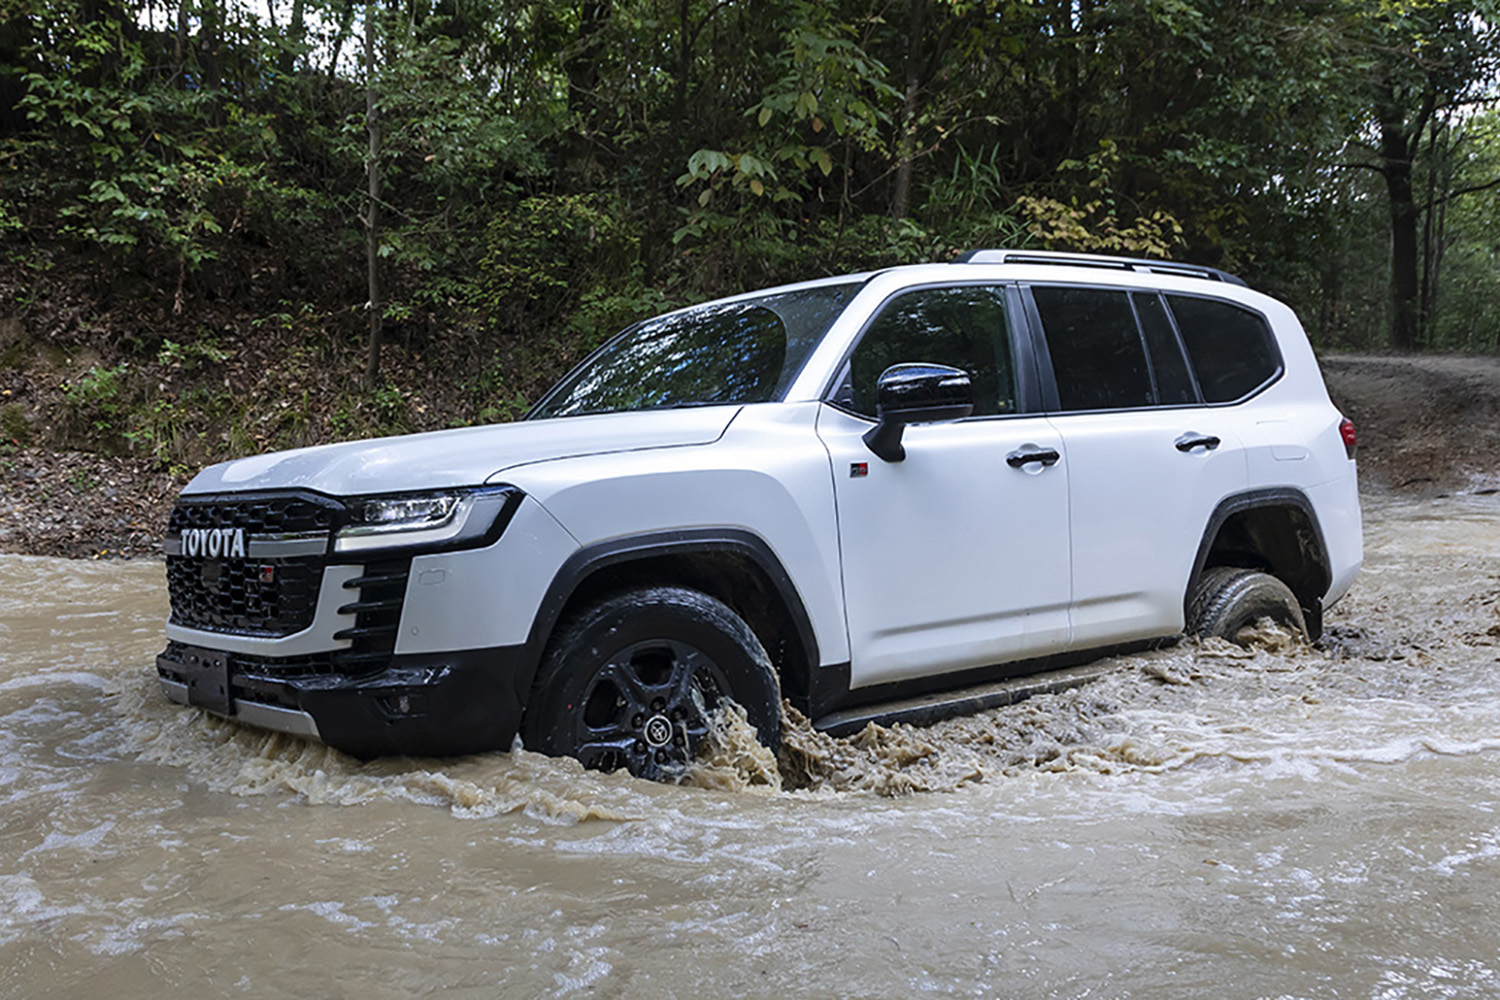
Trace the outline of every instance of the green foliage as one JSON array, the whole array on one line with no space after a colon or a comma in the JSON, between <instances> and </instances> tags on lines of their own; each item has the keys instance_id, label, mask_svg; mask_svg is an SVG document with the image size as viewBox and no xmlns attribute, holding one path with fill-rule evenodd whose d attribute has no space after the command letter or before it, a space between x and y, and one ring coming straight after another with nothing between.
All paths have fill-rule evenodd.
<instances>
[{"instance_id":1,"label":"green foliage","mask_svg":"<svg viewBox=\"0 0 1500 1000\"><path fill-rule=\"evenodd\" d=\"M406 413L406 403L400 390L388 384L377 388L373 396L373 401L377 418L381 425L394 431L404 428Z\"/></svg>"},{"instance_id":2,"label":"green foliage","mask_svg":"<svg viewBox=\"0 0 1500 1000\"><path fill-rule=\"evenodd\" d=\"M69 473L67 480L70 490L76 494L85 494L97 489L99 484L98 479L82 468L78 468Z\"/></svg>"},{"instance_id":3,"label":"green foliage","mask_svg":"<svg viewBox=\"0 0 1500 1000\"><path fill-rule=\"evenodd\" d=\"M1181 257L1225 266L1295 303L1320 346L1382 346L1390 313L1392 196L1380 147L1385 123L1407 135L1424 345L1500 351L1497 188L1500 136L1484 106L1496 96L1496 0L1279 0L1229 7L1207 0L902 0L884 5L804 0L623 0L575 5L502 0L364 7L308 0L297 23L259 7L13 0L0 31L0 93L14 98L0 129L0 282L12 305L110 360L71 382L61 404L69 434L182 464L222 449L241 451L425 425L406 373L376 391L323 387L324 409L298 400L315 377L336 383L357 361L353 336L365 325L366 93L374 95L382 135L379 261L388 338L414 355L434 346L473 360L473 374L441 421L511 419L584 352L641 317L714 296L832 273L939 259L976 246L1037 246ZM151 367L189 383L277 348L306 343L267 404L159 392ZM360 59L366 10L377 16L373 79Z\"/></svg>"},{"instance_id":4,"label":"green foliage","mask_svg":"<svg viewBox=\"0 0 1500 1000\"><path fill-rule=\"evenodd\" d=\"M71 17L59 23L51 44L37 45L22 53L36 67L20 77L26 89L17 106L36 131L38 140L20 143L20 156L64 176L50 193L63 235L103 249L120 262L161 249L189 272L217 256L220 238L271 186L260 163L240 157L262 155L274 137L265 119L237 117L223 125L214 125L211 93L170 87L152 72L147 51L127 21L105 17L98 20Z\"/></svg>"},{"instance_id":5,"label":"green foliage","mask_svg":"<svg viewBox=\"0 0 1500 1000\"><path fill-rule=\"evenodd\" d=\"M879 150L883 142L882 128L891 120L885 108L899 100L900 94L887 82L888 68L854 41L853 26L830 17L830 7L819 4L794 4L789 10L789 25L780 34L780 49L769 59L765 85L759 100L744 111L747 125L734 140L735 151L700 148L689 157L676 185L694 193L695 209L673 235L673 242L740 238L741 227L726 224L724 209L709 210L715 199L735 198L734 214L763 213L758 200L794 204L844 178L835 160L854 150L867 154ZM769 220L761 220L755 228L773 238L781 235Z\"/></svg>"},{"instance_id":6,"label":"green foliage","mask_svg":"<svg viewBox=\"0 0 1500 1000\"><path fill-rule=\"evenodd\" d=\"M629 220L612 211L602 197L587 195L550 195L533 197L495 215L487 230L486 250L475 281L475 305L502 329L526 338L559 331L580 302L586 304L585 318L613 320L622 314L621 300L645 291L629 291L639 246Z\"/></svg>"},{"instance_id":7,"label":"green foliage","mask_svg":"<svg viewBox=\"0 0 1500 1000\"><path fill-rule=\"evenodd\" d=\"M77 423L107 435L119 434L122 430L121 419L128 404L126 380L129 367L127 362L111 367L95 365L67 385L62 399L70 415Z\"/></svg>"},{"instance_id":8,"label":"green foliage","mask_svg":"<svg viewBox=\"0 0 1500 1000\"><path fill-rule=\"evenodd\" d=\"M186 344L180 344L169 339L164 340L156 359L159 364L188 371L192 371L205 362L220 364L230 358L230 352L220 348L216 339L211 336Z\"/></svg>"},{"instance_id":9,"label":"green foliage","mask_svg":"<svg viewBox=\"0 0 1500 1000\"><path fill-rule=\"evenodd\" d=\"M31 424L27 421L25 408L22 404L13 402L0 405L0 444L15 444L24 446L30 443L32 435Z\"/></svg>"},{"instance_id":10,"label":"green foliage","mask_svg":"<svg viewBox=\"0 0 1500 1000\"><path fill-rule=\"evenodd\" d=\"M494 363L468 385L468 391L478 407L477 422L483 424L511 422L524 415L530 404L523 392L511 386L504 365Z\"/></svg>"}]
</instances>

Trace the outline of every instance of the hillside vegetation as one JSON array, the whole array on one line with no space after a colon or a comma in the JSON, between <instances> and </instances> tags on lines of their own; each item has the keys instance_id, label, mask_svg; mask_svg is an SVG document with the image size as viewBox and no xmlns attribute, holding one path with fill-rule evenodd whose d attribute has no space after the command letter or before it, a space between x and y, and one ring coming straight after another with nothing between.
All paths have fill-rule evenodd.
<instances>
[{"instance_id":1,"label":"hillside vegetation","mask_svg":"<svg viewBox=\"0 0 1500 1000\"><path fill-rule=\"evenodd\" d=\"M1056 0L578 0L574 2L277 0L265 8L216 0L11 0L0 18L0 449L125 455L169 479L216 457L335 439L514 418L574 360L624 324L669 307L768 284L951 255L974 246L1038 247L1178 258L1222 266L1296 305L1319 348L1495 352L1500 342L1500 118L1495 109L1497 4L1430 0L1060 2Z\"/></svg>"}]
</instances>

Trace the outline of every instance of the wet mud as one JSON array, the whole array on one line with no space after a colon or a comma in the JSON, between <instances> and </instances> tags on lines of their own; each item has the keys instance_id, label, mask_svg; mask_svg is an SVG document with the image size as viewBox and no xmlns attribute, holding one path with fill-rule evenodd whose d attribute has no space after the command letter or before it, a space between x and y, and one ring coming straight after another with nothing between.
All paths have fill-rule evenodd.
<instances>
[{"instance_id":1,"label":"wet mud","mask_svg":"<svg viewBox=\"0 0 1500 1000\"><path fill-rule=\"evenodd\" d=\"M906 997L919 994L1034 997L1496 997L1500 984L1500 496L1379 497L1367 500L1367 569L1315 648L1268 628L1249 647L1190 643L1112 661L1109 673L1087 686L924 728L878 726L835 740L792 718L779 760L754 744L743 721L729 717L683 787L653 785L521 751L446 761L399 759L362 764L314 743L244 728L166 703L150 671L166 609L160 565L0 556L0 997L81 996L711 996Z\"/></svg>"}]
</instances>

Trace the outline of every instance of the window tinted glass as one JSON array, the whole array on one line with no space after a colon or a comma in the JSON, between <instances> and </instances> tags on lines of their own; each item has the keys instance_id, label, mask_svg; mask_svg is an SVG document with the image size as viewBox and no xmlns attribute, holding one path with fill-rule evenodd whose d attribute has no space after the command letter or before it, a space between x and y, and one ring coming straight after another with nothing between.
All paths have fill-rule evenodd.
<instances>
[{"instance_id":1,"label":"window tinted glass","mask_svg":"<svg viewBox=\"0 0 1500 1000\"><path fill-rule=\"evenodd\" d=\"M551 390L530 415L530 419L680 406L767 402L780 397L796 375L810 352L860 287L856 282L765 296L728 304L705 306L646 321L622 333Z\"/></svg>"},{"instance_id":2,"label":"window tinted glass","mask_svg":"<svg viewBox=\"0 0 1500 1000\"><path fill-rule=\"evenodd\" d=\"M1197 402L1197 396L1176 334L1159 295L1153 294L1133 294L1133 299L1149 351L1159 402L1166 405Z\"/></svg>"},{"instance_id":3,"label":"window tinted glass","mask_svg":"<svg viewBox=\"0 0 1500 1000\"><path fill-rule=\"evenodd\" d=\"M1228 402L1242 398L1271 378L1279 368L1279 360L1270 331L1262 317L1248 310L1221 301L1185 296L1167 296L1168 301L1185 345L1204 398L1208 402Z\"/></svg>"},{"instance_id":4,"label":"window tinted glass","mask_svg":"<svg viewBox=\"0 0 1500 1000\"><path fill-rule=\"evenodd\" d=\"M892 365L905 362L930 362L963 369L969 373L974 394L976 416L1015 412L1015 395L1003 290L994 287L964 286L949 288L922 289L904 294L887 304L865 332L851 359L850 378L835 400L866 416L876 416L876 389L879 375Z\"/></svg>"},{"instance_id":5,"label":"window tinted glass","mask_svg":"<svg viewBox=\"0 0 1500 1000\"><path fill-rule=\"evenodd\" d=\"M1151 378L1135 317L1125 292L1097 289L1037 286L1033 290L1053 368L1062 411L1091 410L1145 406L1153 403Z\"/></svg>"}]
</instances>

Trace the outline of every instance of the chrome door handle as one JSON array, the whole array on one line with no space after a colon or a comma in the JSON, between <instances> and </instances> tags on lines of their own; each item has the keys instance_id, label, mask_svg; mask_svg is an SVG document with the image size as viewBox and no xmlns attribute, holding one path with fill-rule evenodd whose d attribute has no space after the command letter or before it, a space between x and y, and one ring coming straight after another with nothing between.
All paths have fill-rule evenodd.
<instances>
[{"instance_id":1,"label":"chrome door handle","mask_svg":"<svg viewBox=\"0 0 1500 1000\"><path fill-rule=\"evenodd\" d=\"M1210 435L1206 435L1191 431L1183 434L1175 440L1174 444L1177 450L1185 453L1189 452L1195 448L1202 447L1207 451L1211 451L1217 448L1221 443L1220 437Z\"/></svg>"},{"instance_id":2,"label":"chrome door handle","mask_svg":"<svg viewBox=\"0 0 1500 1000\"><path fill-rule=\"evenodd\" d=\"M1048 448L1044 449L1034 445L1026 444L1006 455L1006 462L1013 468L1018 469L1030 463L1039 462L1045 467L1049 467L1057 463L1061 457L1058 451Z\"/></svg>"}]
</instances>

